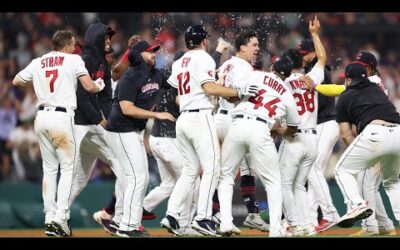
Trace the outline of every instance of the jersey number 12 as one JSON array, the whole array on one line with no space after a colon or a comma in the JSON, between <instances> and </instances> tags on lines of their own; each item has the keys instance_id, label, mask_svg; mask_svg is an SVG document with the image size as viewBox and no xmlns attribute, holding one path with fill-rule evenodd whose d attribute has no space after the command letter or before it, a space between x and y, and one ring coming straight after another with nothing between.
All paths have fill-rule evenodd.
<instances>
[{"instance_id":1,"label":"jersey number 12","mask_svg":"<svg viewBox=\"0 0 400 250\"><path fill-rule=\"evenodd\" d=\"M188 94L190 91L190 86L188 86L188 82L190 81L190 74L187 70L186 72L181 73L177 75L178 82L179 86L178 91L179 89L179 95L181 95Z\"/></svg>"},{"instance_id":2,"label":"jersey number 12","mask_svg":"<svg viewBox=\"0 0 400 250\"><path fill-rule=\"evenodd\" d=\"M56 69L54 70L52 70L46 71L46 78L47 78L51 76L53 77L50 80L50 91L51 93L54 92L54 84L56 80L58 77L58 70Z\"/></svg>"}]
</instances>

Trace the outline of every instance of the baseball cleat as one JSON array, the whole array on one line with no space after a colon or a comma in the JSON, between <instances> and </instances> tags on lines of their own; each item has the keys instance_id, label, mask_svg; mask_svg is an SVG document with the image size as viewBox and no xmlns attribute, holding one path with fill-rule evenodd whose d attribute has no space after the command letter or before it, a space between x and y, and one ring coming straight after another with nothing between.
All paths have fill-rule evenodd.
<instances>
[{"instance_id":1,"label":"baseball cleat","mask_svg":"<svg viewBox=\"0 0 400 250\"><path fill-rule=\"evenodd\" d=\"M320 221L318 226L315 226L315 231L319 233L319 232L323 232L327 230L333 226L336 225L336 222L325 220L327 219L321 219L321 221Z\"/></svg>"},{"instance_id":2,"label":"baseball cleat","mask_svg":"<svg viewBox=\"0 0 400 250\"><path fill-rule=\"evenodd\" d=\"M145 230L134 230L128 231L118 230L116 233L116 235L121 237L128 238L138 238L136 237L146 238L150 237L150 234Z\"/></svg>"},{"instance_id":3,"label":"baseball cleat","mask_svg":"<svg viewBox=\"0 0 400 250\"><path fill-rule=\"evenodd\" d=\"M46 235L51 237L54 236L59 236L58 232L57 232L56 228L54 228L51 222L49 223L45 223L45 233Z\"/></svg>"},{"instance_id":4,"label":"baseball cleat","mask_svg":"<svg viewBox=\"0 0 400 250\"><path fill-rule=\"evenodd\" d=\"M233 234L240 235L241 231L240 229L236 227L233 223L230 224L232 225L226 226L222 224L220 225L219 232L217 232L223 236L231 236Z\"/></svg>"},{"instance_id":5,"label":"baseball cleat","mask_svg":"<svg viewBox=\"0 0 400 250\"><path fill-rule=\"evenodd\" d=\"M181 236L182 235L182 231L179 230L180 228L179 224L175 218L169 215L166 216L166 217L162 219L160 223L162 228L166 228L168 231L169 232L175 235Z\"/></svg>"},{"instance_id":6,"label":"baseball cleat","mask_svg":"<svg viewBox=\"0 0 400 250\"><path fill-rule=\"evenodd\" d=\"M112 215L108 214L105 210L102 210L98 211L93 214L93 218L97 224L101 225L104 229L107 232L111 234L115 235L118 228L115 229L115 228L110 227L112 220Z\"/></svg>"},{"instance_id":7,"label":"baseball cleat","mask_svg":"<svg viewBox=\"0 0 400 250\"><path fill-rule=\"evenodd\" d=\"M70 227L69 222L68 220L58 219L54 219L52 223L52 225L56 230L59 235L64 236L72 236L72 231Z\"/></svg>"},{"instance_id":8,"label":"baseball cleat","mask_svg":"<svg viewBox=\"0 0 400 250\"><path fill-rule=\"evenodd\" d=\"M146 211L148 210L143 209L142 218L142 220L152 220L157 218L157 215L154 213Z\"/></svg>"},{"instance_id":9,"label":"baseball cleat","mask_svg":"<svg viewBox=\"0 0 400 250\"><path fill-rule=\"evenodd\" d=\"M263 232L265 232L269 231L269 225L262 219L258 213L249 213L249 214L243 224L243 226L253 229L259 230Z\"/></svg>"},{"instance_id":10,"label":"baseball cleat","mask_svg":"<svg viewBox=\"0 0 400 250\"><path fill-rule=\"evenodd\" d=\"M356 221L368 218L373 213L372 209L368 208L366 202L362 202L354 207L351 211L342 216L337 223L338 227L348 228L353 226Z\"/></svg>"},{"instance_id":11,"label":"baseball cleat","mask_svg":"<svg viewBox=\"0 0 400 250\"><path fill-rule=\"evenodd\" d=\"M196 230L200 233L204 235L213 236L220 236L217 232L215 225L215 223L210 220L203 219L205 220L196 221L195 219L192 223L192 228Z\"/></svg>"}]
</instances>

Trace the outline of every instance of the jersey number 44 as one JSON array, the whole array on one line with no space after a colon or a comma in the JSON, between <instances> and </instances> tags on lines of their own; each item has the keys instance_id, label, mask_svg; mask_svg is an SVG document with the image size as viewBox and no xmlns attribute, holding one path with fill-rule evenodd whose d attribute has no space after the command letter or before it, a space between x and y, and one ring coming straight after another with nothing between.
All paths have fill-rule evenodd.
<instances>
[{"instance_id":1,"label":"jersey number 44","mask_svg":"<svg viewBox=\"0 0 400 250\"><path fill-rule=\"evenodd\" d=\"M276 104L282 101L278 98L276 98L264 103L264 98L262 95L267 92L265 89L261 89L256 96L252 97L249 98L248 101L255 104L254 107L254 109L259 109L257 108L264 107L268 112L268 116L271 118L276 115L276 109L278 108Z\"/></svg>"}]
</instances>

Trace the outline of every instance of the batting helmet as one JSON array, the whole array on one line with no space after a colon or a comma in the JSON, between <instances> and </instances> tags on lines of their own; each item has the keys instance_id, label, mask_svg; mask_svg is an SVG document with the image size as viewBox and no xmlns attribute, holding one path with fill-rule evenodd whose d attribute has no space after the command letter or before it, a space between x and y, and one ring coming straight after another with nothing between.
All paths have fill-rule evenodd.
<instances>
[{"instance_id":1,"label":"batting helmet","mask_svg":"<svg viewBox=\"0 0 400 250\"><path fill-rule=\"evenodd\" d=\"M193 49L203 41L204 39L208 37L208 33L206 29L203 25L193 25L188 28L185 33L185 42L188 49Z\"/></svg>"},{"instance_id":2,"label":"batting helmet","mask_svg":"<svg viewBox=\"0 0 400 250\"><path fill-rule=\"evenodd\" d=\"M282 56L278 58L277 58L273 64L272 63L273 69L273 70L283 76L288 77L292 74L291 73L293 66L293 61L287 56Z\"/></svg>"}]
</instances>

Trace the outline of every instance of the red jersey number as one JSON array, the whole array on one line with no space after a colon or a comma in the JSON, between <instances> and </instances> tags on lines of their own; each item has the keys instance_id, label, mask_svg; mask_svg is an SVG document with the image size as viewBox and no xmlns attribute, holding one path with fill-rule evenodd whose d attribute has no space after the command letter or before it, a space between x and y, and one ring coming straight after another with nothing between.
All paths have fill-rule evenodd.
<instances>
[{"instance_id":1,"label":"red jersey number","mask_svg":"<svg viewBox=\"0 0 400 250\"><path fill-rule=\"evenodd\" d=\"M51 93L54 92L54 84L56 80L58 77L58 70L57 69L48 71L45 72L46 74L47 79L48 77L52 76L52 78L50 80L50 91Z\"/></svg>"},{"instance_id":2,"label":"red jersey number","mask_svg":"<svg viewBox=\"0 0 400 250\"><path fill-rule=\"evenodd\" d=\"M188 82L190 81L190 73L188 71L178 74L177 78L178 80L178 87L179 95L181 95L188 94L190 91L190 86L188 86Z\"/></svg>"},{"instance_id":3,"label":"red jersey number","mask_svg":"<svg viewBox=\"0 0 400 250\"><path fill-rule=\"evenodd\" d=\"M263 103L263 101L264 97L260 96L262 95L267 92L265 91L267 90L261 89L255 97L251 97L249 98L249 102L254 103L254 109L258 109L259 107L263 107L268 110L268 115L270 118L276 115L276 111L277 107L275 104L280 102L281 100L278 98L276 98L265 103Z\"/></svg>"},{"instance_id":4,"label":"red jersey number","mask_svg":"<svg viewBox=\"0 0 400 250\"><path fill-rule=\"evenodd\" d=\"M293 96L295 98L297 106L298 106L298 111L299 115L303 115L306 111L311 112L312 112L315 110L314 99L315 94L314 91L306 91L302 94L298 93L294 93Z\"/></svg>"}]
</instances>

